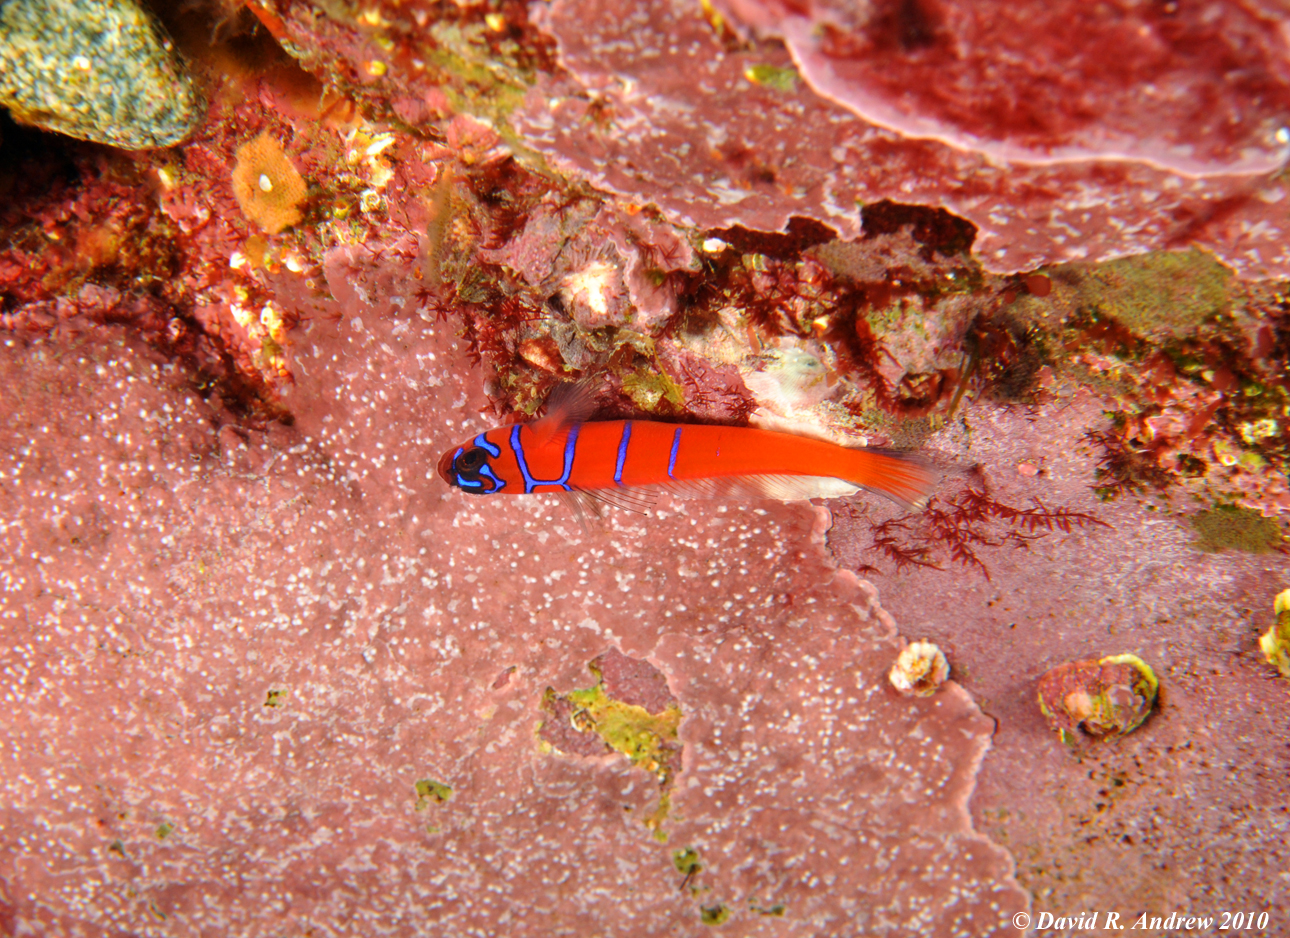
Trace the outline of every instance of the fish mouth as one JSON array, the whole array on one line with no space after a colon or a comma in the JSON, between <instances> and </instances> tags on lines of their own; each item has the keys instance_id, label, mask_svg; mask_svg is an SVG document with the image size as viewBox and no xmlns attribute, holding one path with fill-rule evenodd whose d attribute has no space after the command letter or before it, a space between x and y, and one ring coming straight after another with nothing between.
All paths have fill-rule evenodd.
<instances>
[{"instance_id":1,"label":"fish mouth","mask_svg":"<svg viewBox=\"0 0 1290 938\"><path fill-rule=\"evenodd\" d=\"M452 465L456 455L462 451L462 447L455 447L443 453L438 461L437 468L438 475L450 486L455 486L452 475Z\"/></svg>"}]
</instances>

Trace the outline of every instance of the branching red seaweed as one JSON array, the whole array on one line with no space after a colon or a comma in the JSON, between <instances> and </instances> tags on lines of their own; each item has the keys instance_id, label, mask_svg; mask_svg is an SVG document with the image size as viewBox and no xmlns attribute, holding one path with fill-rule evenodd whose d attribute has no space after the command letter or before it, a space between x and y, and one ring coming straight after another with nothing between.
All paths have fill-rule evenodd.
<instances>
[{"instance_id":1,"label":"branching red seaweed","mask_svg":"<svg viewBox=\"0 0 1290 938\"><path fill-rule=\"evenodd\" d=\"M1032 507L1017 507L995 499L985 488L968 485L953 495L933 497L923 511L903 515L870 525L871 546L898 571L916 567L942 570L945 562L978 569L990 580L989 570L976 551L1011 545L1021 547L1051 532L1071 533L1076 528L1108 525L1087 513L1060 507L1050 507L1034 496ZM865 564L860 571L876 572L876 568Z\"/></svg>"}]
</instances>

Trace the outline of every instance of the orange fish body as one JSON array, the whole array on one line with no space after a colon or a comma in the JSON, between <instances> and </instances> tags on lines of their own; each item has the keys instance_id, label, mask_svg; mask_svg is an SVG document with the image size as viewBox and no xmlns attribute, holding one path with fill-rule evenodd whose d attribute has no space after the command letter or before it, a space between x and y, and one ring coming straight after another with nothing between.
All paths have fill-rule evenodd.
<instances>
[{"instance_id":1,"label":"orange fish body","mask_svg":"<svg viewBox=\"0 0 1290 938\"><path fill-rule=\"evenodd\" d=\"M546 418L536 423L495 428L444 453L438 464L439 475L449 484L471 494L526 494L569 491L626 507L642 507L636 493L662 490L691 495L739 495L789 499L849 495L862 488L880 492L910 506L924 501L935 479L930 468L913 458L880 450L842 447L828 442L748 427L685 425L637 420L552 423Z\"/></svg>"}]
</instances>

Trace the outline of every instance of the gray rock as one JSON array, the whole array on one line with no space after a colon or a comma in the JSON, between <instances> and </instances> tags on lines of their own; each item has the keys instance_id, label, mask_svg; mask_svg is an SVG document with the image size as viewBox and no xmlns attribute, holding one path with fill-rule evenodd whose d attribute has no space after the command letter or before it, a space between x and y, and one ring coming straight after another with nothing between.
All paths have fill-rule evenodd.
<instances>
[{"instance_id":1,"label":"gray rock","mask_svg":"<svg viewBox=\"0 0 1290 938\"><path fill-rule=\"evenodd\" d=\"M204 116L205 104L161 25L133 0L9 0L0 3L0 103L9 108L15 120L71 136L130 149L175 145L189 135Z\"/></svg>"}]
</instances>

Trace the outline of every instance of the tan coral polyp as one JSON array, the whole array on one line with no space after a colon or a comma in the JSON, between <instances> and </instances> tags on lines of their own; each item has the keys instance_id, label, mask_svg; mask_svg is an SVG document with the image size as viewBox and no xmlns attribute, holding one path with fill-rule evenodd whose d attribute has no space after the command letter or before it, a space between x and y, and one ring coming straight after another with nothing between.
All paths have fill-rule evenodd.
<instances>
[{"instance_id":1,"label":"tan coral polyp","mask_svg":"<svg viewBox=\"0 0 1290 938\"><path fill-rule=\"evenodd\" d=\"M232 179L234 194L244 215L269 234L275 234L300 222L303 217L299 207L307 195L306 183L276 140L266 131L237 149Z\"/></svg>"}]
</instances>

